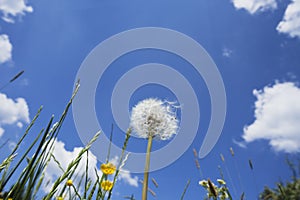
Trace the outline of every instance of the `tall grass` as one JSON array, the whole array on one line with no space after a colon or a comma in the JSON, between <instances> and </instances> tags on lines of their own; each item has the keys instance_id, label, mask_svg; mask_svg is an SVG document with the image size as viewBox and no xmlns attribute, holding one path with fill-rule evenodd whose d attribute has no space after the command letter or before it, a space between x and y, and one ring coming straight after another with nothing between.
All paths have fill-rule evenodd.
<instances>
[{"instance_id":1,"label":"tall grass","mask_svg":"<svg viewBox=\"0 0 300 200\"><path fill-rule=\"evenodd\" d=\"M112 187L108 190L104 190L102 183L107 180L107 176L103 173L100 178L97 169L95 169L95 176L98 178L93 182L90 178L88 172L89 164L89 150L92 144L96 141L100 134L99 130L90 141L68 165L66 169L63 168L53 153L55 142L66 116L79 88L79 83L77 83L74 91L57 123L53 124L54 116L51 117L45 128L41 129L27 149L23 150L23 154L19 155L17 153L21 145L29 134L32 128L41 114L43 108L41 106L12 151L0 164L0 172L1 176L0 183L0 200L16 199L20 200L35 199L41 199L45 200L56 199L91 199L95 198L100 200L111 199L113 187L116 182L122 166L126 160L125 150L127 146L131 130L128 130L122 150L122 154L120 158L117 170L113 178ZM45 176L45 171L48 165L52 159L57 165L62 172L62 175L57 178L52 185L50 191L42 197L38 197L41 193L41 186L43 185ZM82 159L84 154L86 154L86 165L84 177L83 176L76 187L73 182L76 178L76 171ZM7 185L10 181L15 183L8 189ZM22 169L20 169L22 165L27 162L27 165ZM81 184L82 179L84 179L84 184ZM79 191L84 191L82 196ZM21 170L20 174L16 173Z\"/></svg>"}]
</instances>

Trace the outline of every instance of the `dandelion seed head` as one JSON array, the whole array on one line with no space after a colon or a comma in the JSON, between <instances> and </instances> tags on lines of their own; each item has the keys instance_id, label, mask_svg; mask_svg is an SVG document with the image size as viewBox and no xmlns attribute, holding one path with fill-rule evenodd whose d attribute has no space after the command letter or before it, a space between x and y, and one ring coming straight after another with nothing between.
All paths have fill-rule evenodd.
<instances>
[{"instance_id":1,"label":"dandelion seed head","mask_svg":"<svg viewBox=\"0 0 300 200\"><path fill-rule=\"evenodd\" d=\"M176 116L177 107L174 102L162 101L158 99L153 98L149 98L139 102L137 105L133 107L131 114L131 120L130 124L137 136L141 138L148 138L150 135L157 139L162 140L167 140L177 133L178 127L178 120Z\"/></svg>"}]
</instances>

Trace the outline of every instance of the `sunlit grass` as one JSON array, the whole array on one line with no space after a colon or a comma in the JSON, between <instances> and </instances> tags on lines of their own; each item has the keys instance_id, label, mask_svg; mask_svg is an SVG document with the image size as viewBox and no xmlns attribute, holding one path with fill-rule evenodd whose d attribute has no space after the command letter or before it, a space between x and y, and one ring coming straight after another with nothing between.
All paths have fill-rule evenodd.
<instances>
[{"instance_id":1,"label":"sunlit grass","mask_svg":"<svg viewBox=\"0 0 300 200\"><path fill-rule=\"evenodd\" d=\"M43 108L41 107L10 154L0 163L0 200L25 200L29 199L58 200L72 200L76 199L85 200L89 200L93 199L100 200L111 200L113 197L113 192L119 175L128 157L126 150L131 134L132 129L128 128L123 145L121 154L116 165L109 161L110 147L109 148L106 162L101 164L99 170L94 168L94 174L89 173L89 150L102 132L98 131L90 141L67 166L65 170L53 153L55 145L54 141L58 136L63 123L66 116L79 88L79 84L77 84L71 98L57 123L53 123L54 117L52 116L46 126L37 134L32 142L27 149L20 151L20 146L25 140L41 114ZM199 189L204 188L204 195L199 197L195 197L195 199L202 199L223 200L227 199L232 200L231 189L233 189L235 198L243 200L246 196L243 190L240 194L236 194L235 184L227 167L224 155L220 154L221 160L230 182L231 188L227 186L221 166L219 166L220 174L220 179L213 180L205 176L202 172L199 159L195 148L193 151L195 164L199 174ZM293 182L285 184L279 182L276 189L265 188L259 199L279 199L287 199L290 193L297 199L300 195L300 183L294 171ZM42 190L42 185L45 184L45 172L51 159L63 173L54 180L49 191L45 194ZM152 138L152 134L148 139L147 160L146 164L144 181L140 180L143 186L143 199L146 200L148 191L154 197L159 196L152 189L148 187L149 166ZM183 185L182 192L178 199L183 200L188 191L192 180L188 179L185 186ZM80 162L85 162L85 172L81 177L77 177L76 170L78 170ZM239 170L236 161L234 161L239 180L239 185L243 189ZM152 177L151 180L156 189L160 184ZM131 196L124 196L124 199L137 199L133 193ZM249 168L253 171L254 169L252 160L249 160ZM290 162L287 163L293 171L296 167ZM230 152L234 159L235 154L231 147ZM256 189L257 187L254 173L252 173ZM28 164L21 170L22 163ZM112 132L109 140L112 142ZM10 188L7 184L13 182ZM86 160L83 159L86 153ZM94 180L90 177L96 177Z\"/></svg>"}]
</instances>

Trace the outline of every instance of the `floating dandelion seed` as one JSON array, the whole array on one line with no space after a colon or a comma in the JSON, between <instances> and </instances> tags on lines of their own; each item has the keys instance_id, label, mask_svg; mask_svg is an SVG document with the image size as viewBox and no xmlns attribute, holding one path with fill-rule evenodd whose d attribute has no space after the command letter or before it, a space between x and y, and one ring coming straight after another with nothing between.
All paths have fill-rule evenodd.
<instances>
[{"instance_id":1,"label":"floating dandelion seed","mask_svg":"<svg viewBox=\"0 0 300 200\"><path fill-rule=\"evenodd\" d=\"M149 138L149 136L155 137L156 139L163 140L167 140L177 133L178 125L178 121L176 117L176 111L177 107L175 107L174 102L164 102L158 99L150 98L144 100L140 102L132 109L131 116L131 126L138 137L145 138Z\"/></svg>"}]
</instances>

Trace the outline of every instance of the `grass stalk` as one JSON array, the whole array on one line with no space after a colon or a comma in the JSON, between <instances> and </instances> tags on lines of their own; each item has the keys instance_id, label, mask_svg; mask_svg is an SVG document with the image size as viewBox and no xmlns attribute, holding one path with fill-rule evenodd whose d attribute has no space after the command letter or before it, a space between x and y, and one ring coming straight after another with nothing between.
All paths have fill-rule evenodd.
<instances>
[{"instance_id":1,"label":"grass stalk","mask_svg":"<svg viewBox=\"0 0 300 200\"><path fill-rule=\"evenodd\" d=\"M111 198L112 192L118 176L120 172L120 169L123 167L124 163L124 161L123 163L125 156L126 158L125 153L125 151L127 147L129 139L131 135L131 130L132 132L131 128L129 128L126 133L125 140L123 144L121 156L119 161L118 166L113 179L113 186L111 190L110 190L108 195L107 200L110 200ZM102 182L102 177L101 180L100 182ZM105 196L104 194L103 197Z\"/></svg>"},{"instance_id":2,"label":"grass stalk","mask_svg":"<svg viewBox=\"0 0 300 200\"><path fill-rule=\"evenodd\" d=\"M190 184L190 178L187 182L187 183L181 196L180 200L183 200L186 192Z\"/></svg>"}]
</instances>

